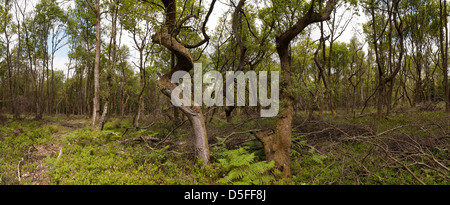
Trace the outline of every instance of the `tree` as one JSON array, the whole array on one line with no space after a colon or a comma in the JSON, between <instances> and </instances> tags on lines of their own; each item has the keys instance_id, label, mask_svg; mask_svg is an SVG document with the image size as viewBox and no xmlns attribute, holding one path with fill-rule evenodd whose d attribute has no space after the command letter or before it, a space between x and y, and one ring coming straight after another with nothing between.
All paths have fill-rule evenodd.
<instances>
[{"instance_id":1,"label":"tree","mask_svg":"<svg viewBox=\"0 0 450 205\"><path fill-rule=\"evenodd\" d=\"M378 83L377 90L378 94L377 111L377 119L381 119L387 115L383 115L383 108L385 97L387 95L387 102L388 112L389 114L392 93L391 90L385 94L386 90L386 86L389 82L392 90L393 85L394 87L393 80L401 68L404 51L404 36L403 32L404 30L403 22L399 12L399 1L389 2L384 5L381 2L369 1L368 9L372 18L370 23L371 25L371 37L378 73ZM394 32L396 32L398 41L397 45L399 52L397 57L396 55L397 62L392 62L394 58L393 54L392 41ZM384 62L386 58L384 48L383 39L386 39L386 29L388 32L388 62ZM381 12L374 12L377 8ZM383 18L387 15L387 21ZM395 31L392 25L394 25Z\"/></svg>"},{"instance_id":2,"label":"tree","mask_svg":"<svg viewBox=\"0 0 450 205\"><path fill-rule=\"evenodd\" d=\"M296 20L295 24L289 26L283 31L277 35L275 40L277 53L278 54L281 66L280 71L281 71L280 92L280 112L277 117L275 133L270 135L266 133L260 133L256 135L264 145L265 152L267 161L275 161L276 166L284 173L285 178L290 178L290 157L291 135L293 111L293 98L291 90L292 83L291 78L291 64L289 50L289 46L292 40L309 25L315 23L327 20L329 19L337 0L328 0L324 9L319 11L314 10L316 2L314 0L310 2L309 7L306 12ZM272 6L276 7L277 2L273 2Z\"/></svg>"},{"instance_id":3,"label":"tree","mask_svg":"<svg viewBox=\"0 0 450 205\"><path fill-rule=\"evenodd\" d=\"M440 9L440 47L442 59L443 80L444 96L445 108L446 112L450 112L450 96L448 78L448 33L447 20L448 16L446 6L447 5L446 1L439 1ZM445 38L443 37L444 35L445 33Z\"/></svg>"},{"instance_id":4,"label":"tree","mask_svg":"<svg viewBox=\"0 0 450 205\"><path fill-rule=\"evenodd\" d=\"M6 65L8 70L8 74L9 92L11 104L12 114L13 112L16 119L18 118L18 114L16 111L15 104L16 106L15 99L15 94L13 84L14 86L13 77L12 58L10 50L13 26L12 23L12 16L9 12L11 8L11 2L9 1L4 1L4 5L0 5L0 12L1 32L4 36L4 38L2 38L2 45L4 45L5 46L4 51L5 49Z\"/></svg>"},{"instance_id":5,"label":"tree","mask_svg":"<svg viewBox=\"0 0 450 205\"><path fill-rule=\"evenodd\" d=\"M180 43L176 38L184 23L190 18L194 17L194 15L188 15L181 19L180 24L176 25L177 5L175 0L162 0L164 7L164 14L165 18L164 24L152 37L152 41L165 47L171 51L171 53L175 55L176 59L176 64L168 72L161 76L158 82L158 86L163 94L170 98L173 91L177 86L173 83L171 81L172 74L178 71L185 71L187 72L193 69L194 63L190 52L187 48L196 48L209 41L209 37L206 32L206 24L217 0L212 0L210 7L202 24L201 31L204 38L193 45ZM202 159L204 164L209 164L209 149L205 123L202 111L200 106L193 103L190 107L182 105L179 108L189 119L194 130L194 144L195 152L201 160Z\"/></svg>"},{"instance_id":6,"label":"tree","mask_svg":"<svg viewBox=\"0 0 450 205\"><path fill-rule=\"evenodd\" d=\"M95 5L91 5L93 4L89 0L85 0L90 9L92 10L95 15L96 37L96 41L95 50L96 52L94 66L94 93L92 117L92 126L95 127L99 121L100 113L100 66L101 44L101 35L100 30L101 26L101 19L100 0L95 0Z\"/></svg>"},{"instance_id":7,"label":"tree","mask_svg":"<svg viewBox=\"0 0 450 205\"><path fill-rule=\"evenodd\" d=\"M336 112L334 102L334 95L338 93L333 91L333 86L332 88L333 83L331 83L332 79L331 74L332 76L332 69L337 67L332 67L332 63L333 59L337 59L332 57L333 51L333 47L335 42L343 33L351 21L355 13L351 9L354 5L347 5L345 1L340 1L332 12L331 14L330 21L326 21L329 32L330 30L330 34L328 37L329 42L328 51L330 57L326 58L325 42L321 44L322 46L323 61L326 61L322 69L328 72L325 76L323 71L321 72L325 89L325 95L328 100L329 108L333 115L336 116ZM337 15L337 9L345 6L347 7L341 15ZM320 22L321 38L325 38L324 33L323 22ZM350 16L346 16L347 12L350 12Z\"/></svg>"},{"instance_id":8,"label":"tree","mask_svg":"<svg viewBox=\"0 0 450 205\"><path fill-rule=\"evenodd\" d=\"M147 86L147 75L145 69L146 68L150 52L149 46L151 42L151 32L153 28L154 24L157 24L153 20L154 17L145 13L149 10L153 10L152 5L147 4L140 2L128 1L124 1L122 6L119 12L121 12L120 19L121 23L123 24L125 29L132 33L134 45L139 53L139 62L135 66L139 68L140 78L140 82L141 90L138 97L138 109L133 119L133 123L135 127L139 127L139 121L144 114L145 107L144 98L144 92Z\"/></svg>"},{"instance_id":9,"label":"tree","mask_svg":"<svg viewBox=\"0 0 450 205\"><path fill-rule=\"evenodd\" d=\"M109 8L110 14L111 12L112 24L111 33L109 47L108 52L108 56L107 79L107 96L104 105L102 115L100 119L100 130L103 130L104 124L106 123L106 119L108 112L108 107L110 106L112 81L112 71L113 73L115 69L116 59L116 54L117 46L116 41L117 25L118 13L120 4L120 0L115 0L110 2Z\"/></svg>"}]
</instances>

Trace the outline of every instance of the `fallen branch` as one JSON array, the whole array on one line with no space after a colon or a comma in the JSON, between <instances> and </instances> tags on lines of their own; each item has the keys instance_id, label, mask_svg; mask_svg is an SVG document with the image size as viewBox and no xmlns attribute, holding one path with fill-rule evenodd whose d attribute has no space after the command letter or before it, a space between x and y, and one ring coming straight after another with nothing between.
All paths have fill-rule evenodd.
<instances>
[{"instance_id":1,"label":"fallen branch","mask_svg":"<svg viewBox=\"0 0 450 205\"><path fill-rule=\"evenodd\" d=\"M123 137L129 129L137 129L135 130L143 129L147 129L156 123L154 122L153 122L148 125L144 127L129 127L125 128L124 132L120 135Z\"/></svg>"},{"instance_id":2,"label":"fallen branch","mask_svg":"<svg viewBox=\"0 0 450 205\"><path fill-rule=\"evenodd\" d=\"M421 184L424 185L426 185L423 181L418 178L409 168L409 166L401 162L397 159L392 156L386 148L376 143L372 143L368 142L382 149L387 157L392 160L396 163L402 167L414 178ZM401 127L400 125L399 127Z\"/></svg>"},{"instance_id":3,"label":"fallen branch","mask_svg":"<svg viewBox=\"0 0 450 205\"><path fill-rule=\"evenodd\" d=\"M411 125L401 125L388 130L386 130L382 132L375 135L367 136L360 136L362 135L355 136L351 136L351 137L347 134L341 130L339 129L342 132L348 136L350 137L345 138L341 139L344 141L351 140L368 139L375 138L381 136L398 129L404 127L409 126Z\"/></svg>"},{"instance_id":4,"label":"fallen branch","mask_svg":"<svg viewBox=\"0 0 450 205\"><path fill-rule=\"evenodd\" d=\"M426 153L423 149L418 142L413 139L412 138L412 137L407 134L403 132L401 133L403 133L412 141L417 145L418 146L416 146L420 153L421 153L425 156L432 159L433 163L434 162L447 171L450 172L450 169L444 165L435 158L433 154Z\"/></svg>"},{"instance_id":5,"label":"fallen branch","mask_svg":"<svg viewBox=\"0 0 450 205\"><path fill-rule=\"evenodd\" d=\"M302 123L293 127L292 130L294 130L298 128L299 127L303 126L309 119L307 117Z\"/></svg>"},{"instance_id":6,"label":"fallen branch","mask_svg":"<svg viewBox=\"0 0 450 205\"><path fill-rule=\"evenodd\" d=\"M253 121L254 120L260 119L262 117L258 116L257 117L249 118L251 119L246 119L245 122L240 123L231 128L233 130L237 129L237 128L246 124Z\"/></svg>"},{"instance_id":7,"label":"fallen branch","mask_svg":"<svg viewBox=\"0 0 450 205\"><path fill-rule=\"evenodd\" d=\"M301 143L297 141L293 140L292 142L301 145L299 146L304 146L310 149L314 149L314 151L318 153L318 154L323 156L325 157L327 156L318 150L318 149L311 145L304 143L306 144Z\"/></svg>"},{"instance_id":8,"label":"fallen branch","mask_svg":"<svg viewBox=\"0 0 450 205\"><path fill-rule=\"evenodd\" d=\"M330 127L328 127L319 131L315 131L306 133L295 133L298 134L306 136L310 136L309 135L321 133L334 128Z\"/></svg>"},{"instance_id":9,"label":"fallen branch","mask_svg":"<svg viewBox=\"0 0 450 205\"><path fill-rule=\"evenodd\" d=\"M261 131L261 129L253 129L251 130L244 131L238 132L233 132L228 135L224 138L222 142L220 142L210 145L212 147L221 145L225 145L225 143L231 136L239 134L253 133L256 132Z\"/></svg>"},{"instance_id":10,"label":"fallen branch","mask_svg":"<svg viewBox=\"0 0 450 205\"><path fill-rule=\"evenodd\" d=\"M131 142L144 142L151 141L158 142L159 140L160 139L154 136L138 136L140 137L135 137L126 139L122 141L117 141L123 144L127 144Z\"/></svg>"},{"instance_id":11,"label":"fallen branch","mask_svg":"<svg viewBox=\"0 0 450 205\"><path fill-rule=\"evenodd\" d=\"M183 125L184 125L185 122L187 122L187 120L185 120L176 127L169 132L162 140L158 142L155 146L157 146L164 142L171 136L174 131Z\"/></svg>"},{"instance_id":12,"label":"fallen branch","mask_svg":"<svg viewBox=\"0 0 450 205\"><path fill-rule=\"evenodd\" d=\"M17 171L19 183L21 180L20 167L20 163L25 159L22 157L17 166Z\"/></svg>"},{"instance_id":13,"label":"fallen branch","mask_svg":"<svg viewBox=\"0 0 450 205\"><path fill-rule=\"evenodd\" d=\"M61 148L58 155L57 160L59 160L60 156L61 158L62 152L63 146L62 148L61 146Z\"/></svg>"}]
</instances>

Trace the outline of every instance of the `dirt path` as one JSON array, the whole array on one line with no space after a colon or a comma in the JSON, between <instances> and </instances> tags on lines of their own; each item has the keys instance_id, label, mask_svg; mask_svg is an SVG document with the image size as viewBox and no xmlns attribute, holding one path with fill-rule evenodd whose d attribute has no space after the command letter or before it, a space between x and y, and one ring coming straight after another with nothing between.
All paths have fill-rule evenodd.
<instances>
[{"instance_id":1,"label":"dirt path","mask_svg":"<svg viewBox=\"0 0 450 205\"><path fill-rule=\"evenodd\" d=\"M21 180L27 184L40 185L45 185L49 184L50 180L47 172L50 167L46 162L47 157L53 158L56 154L59 158L62 154L64 144L60 142L61 137L66 134L80 128L87 126L87 123L76 121L63 121L61 122L51 122L57 124L69 129L56 133L53 136L55 140L46 143L34 145L29 148L26 158L27 164L31 164L33 167L31 171L24 170L21 174Z\"/></svg>"}]
</instances>

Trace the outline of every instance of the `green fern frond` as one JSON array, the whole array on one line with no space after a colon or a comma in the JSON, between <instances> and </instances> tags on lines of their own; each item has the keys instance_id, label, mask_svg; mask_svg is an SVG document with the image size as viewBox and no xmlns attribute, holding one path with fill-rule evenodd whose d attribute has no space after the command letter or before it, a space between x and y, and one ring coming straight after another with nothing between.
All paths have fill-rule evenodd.
<instances>
[{"instance_id":1,"label":"green fern frond","mask_svg":"<svg viewBox=\"0 0 450 205\"><path fill-rule=\"evenodd\" d=\"M217 181L218 183L227 184L256 184L254 185L263 184L269 184L276 180L272 175L267 173L275 166L275 163L272 161L268 163L264 161L255 162L255 157L254 153L249 153L243 148L238 148L240 149L226 151L224 154L225 158L219 159L217 160L227 172L226 176L225 176Z\"/></svg>"}]
</instances>

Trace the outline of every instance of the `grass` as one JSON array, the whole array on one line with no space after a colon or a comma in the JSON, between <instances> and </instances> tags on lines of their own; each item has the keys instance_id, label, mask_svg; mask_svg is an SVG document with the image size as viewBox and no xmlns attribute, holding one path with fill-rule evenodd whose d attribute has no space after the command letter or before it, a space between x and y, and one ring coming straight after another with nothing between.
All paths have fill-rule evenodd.
<instances>
[{"instance_id":1,"label":"grass","mask_svg":"<svg viewBox=\"0 0 450 205\"><path fill-rule=\"evenodd\" d=\"M106 123L103 131L92 129L87 120L69 120L62 117L46 117L44 121L11 121L0 128L0 184L159 184L420 184L416 177L426 184L450 184L448 171L437 171L425 166L410 165L420 160L435 169L439 167L432 163L432 158L424 156L420 158L406 157L390 153L394 157L407 165L413 174L399 164L389 160L380 148L373 143L385 143L387 147L397 145L390 141L383 141L391 138L412 136L418 143L422 139L434 139L442 134L442 130L432 124L444 126L449 117L441 112L433 112L393 114L389 119L375 121L370 117L352 118L324 116L323 123L304 126L301 132L316 131L332 124L350 133L357 127L368 127L378 133L403 125L408 125L383 135L372 141L340 141L345 135L337 131L312 135L299 135L294 132L292 138L297 143L292 143L291 156L291 165L292 181L284 181L280 172L273 168L273 164L265 162L261 142L252 141L241 144L235 143L242 137L252 137L248 134L237 136L230 140L235 146L217 146L211 148L211 163L204 167L187 148L191 131L188 123L178 129L164 145L152 151L145 143L132 143L124 144L120 142L126 138L141 136L154 136L161 139L175 126L170 123L158 123L147 129L136 130L132 129L122 136L123 131L132 124L127 120L113 119ZM235 117L232 124L228 125L225 119L215 118L209 128L212 136L220 138L231 132L230 127L242 130L274 126L276 119L262 119L248 120ZM449 157L448 144L444 143L434 149L429 149L435 158L448 167ZM19 182L17 170L18 164L21 176Z\"/></svg>"}]
</instances>

